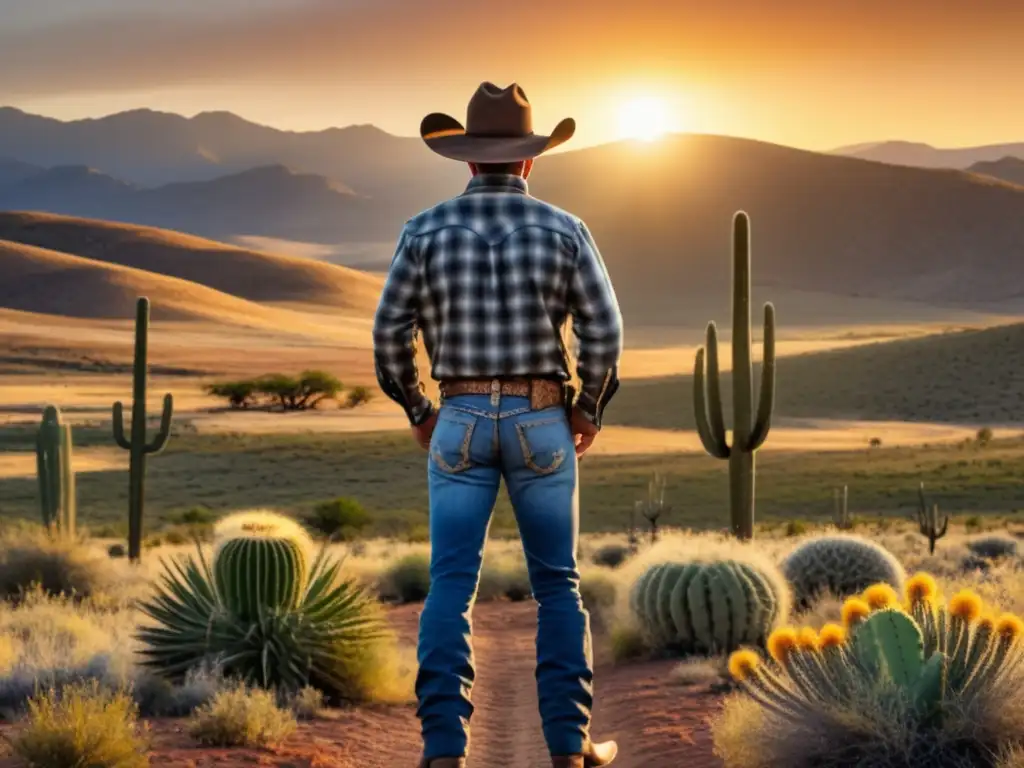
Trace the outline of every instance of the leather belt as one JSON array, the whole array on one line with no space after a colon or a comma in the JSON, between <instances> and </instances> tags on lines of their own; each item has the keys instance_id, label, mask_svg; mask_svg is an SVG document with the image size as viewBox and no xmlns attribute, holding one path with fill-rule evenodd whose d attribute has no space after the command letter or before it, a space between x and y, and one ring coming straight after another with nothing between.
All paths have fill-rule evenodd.
<instances>
[{"instance_id":1,"label":"leather belt","mask_svg":"<svg viewBox=\"0 0 1024 768\"><path fill-rule=\"evenodd\" d=\"M468 394L477 394L490 395L492 404L497 405L501 396L529 397L531 410L540 410L564 404L564 384L548 379L496 379L461 379L441 380L439 387L442 399Z\"/></svg>"}]
</instances>

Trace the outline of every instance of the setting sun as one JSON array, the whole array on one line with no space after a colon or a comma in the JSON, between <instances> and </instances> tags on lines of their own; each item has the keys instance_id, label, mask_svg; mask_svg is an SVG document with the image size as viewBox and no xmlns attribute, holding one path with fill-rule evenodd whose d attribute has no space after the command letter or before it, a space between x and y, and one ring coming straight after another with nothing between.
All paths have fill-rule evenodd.
<instances>
[{"instance_id":1,"label":"setting sun","mask_svg":"<svg viewBox=\"0 0 1024 768\"><path fill-rule=\"evenodd\" d=\"M628 138L653 141L668 131L668 119L667 110L664 102L654 98L637 98L622 105L619 116L619 133L622 138Z\"/></svg>"}]
</instances>

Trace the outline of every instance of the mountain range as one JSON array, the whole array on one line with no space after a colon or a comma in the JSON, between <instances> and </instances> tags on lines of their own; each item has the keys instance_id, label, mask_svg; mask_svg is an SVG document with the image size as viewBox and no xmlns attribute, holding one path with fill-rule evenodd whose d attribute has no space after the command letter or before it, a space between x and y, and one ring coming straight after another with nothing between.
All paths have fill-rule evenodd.
<instances>
[{"instance_id":1,"label":"mountain range","mask_svg":"<svg viewBox=\"0 0 1024 768\"><path fill-rule=\"evenodd\" d=\"M582 217L596 237L617 287L625 313L665 327L677 326L683 305L726 293L731 215L742 208L753 217L754 281L767 291L798 290L986 309L1024 306L1024 187L979 172L907 167L741 139L706 135L671 135L653 143L619 142L542 157L530 179L531 192ZM384 269L404 219L464 188L467 170L430 154L420 140L392 136L368 125L299 134L256 125L228 113L208 113L189 118L142 110L100 119L64 122L0 108L0 146L8 159L0 163L0 209L46 212L172 229L234 242L245 235L330 244L381 243L378 265ZM44 248L32 226L8 227L0 238ZM81 253L73 242L57 250Z\"/></svg>"},{"instance_id":2,"label":"mountain range","mask_svg":"<svg viewBox=\"0 0 1024 768\"><path fill-rule=\"evenodd\" d=\"M957 148L937 148L926 143L903 141L880 141L847 146L832 150L830 154L835 154L898 165L932 168L951 168L965 170L978 163L997 161L1007 157L1014 158L1024 158L1024 142L1009 143Z\"/></svg>"}]
</instances>

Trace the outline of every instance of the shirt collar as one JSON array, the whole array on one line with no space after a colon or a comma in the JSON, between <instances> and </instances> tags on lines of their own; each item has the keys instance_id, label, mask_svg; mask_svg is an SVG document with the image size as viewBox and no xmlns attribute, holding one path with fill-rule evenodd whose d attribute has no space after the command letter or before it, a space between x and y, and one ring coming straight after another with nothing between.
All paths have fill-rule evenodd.
<instances>
[{"instance_id":1,"label":"shirt collar","mask_svg":"<svg viewBox=\"0 0 1024 768\"><path fill-rule=\"evenodd\" d=\"M528 185L526 180L520 176L503 174L480 174L471 179L466 190L466 194L483 193L509 193L528 194Z\"/></svg>"}]
</instances>

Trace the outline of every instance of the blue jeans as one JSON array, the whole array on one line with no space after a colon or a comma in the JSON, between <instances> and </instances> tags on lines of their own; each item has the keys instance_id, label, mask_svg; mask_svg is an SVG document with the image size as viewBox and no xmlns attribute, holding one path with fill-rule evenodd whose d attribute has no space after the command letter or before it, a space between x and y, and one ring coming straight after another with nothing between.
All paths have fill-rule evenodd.
<instances>
[{"instance_id":1,"label":"blue jeans","mask_svg":"<svg viewBox=\"0 0 1024 768\"><path fill-rule=\"evenodd\" d=\"M562 407L530 411L528 398L503 396L494 406L489 395L462 395L448 398L441 407L431 442L428 469L430 505L431 585L420 619L416 690L426 759L462 756L468 753L468 728L473 709L470 698L474 678L470 618L480 576L484 546L501 478L505 479L522 540L532 591L538 606L537 660L536 675L540 713L547 746L552 756L581 753L588 738L592 700L592 656L589 617L581 602L576 554L579 518L575 445Z\"/></svg>"}]
</instances>

